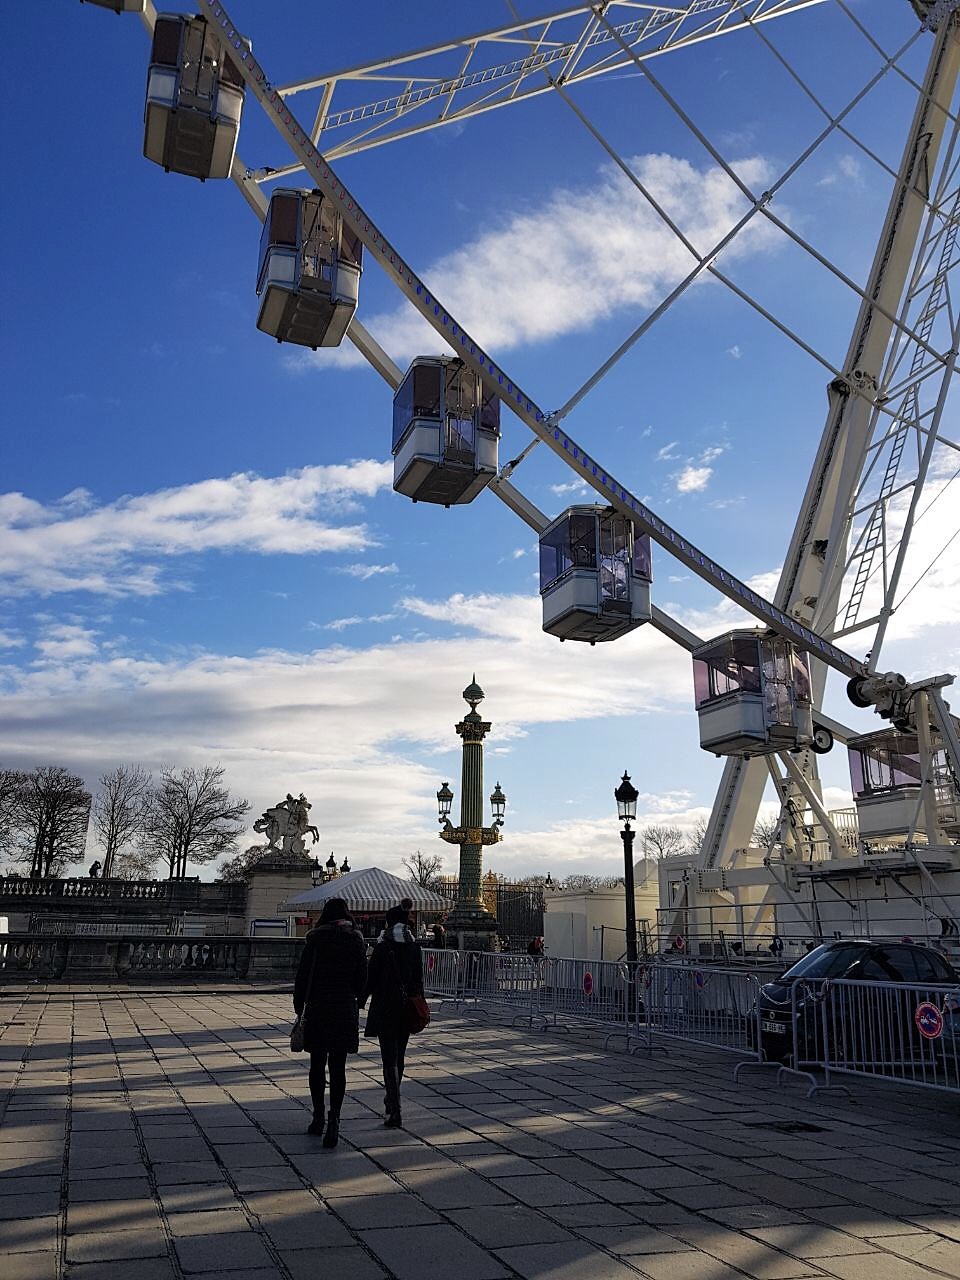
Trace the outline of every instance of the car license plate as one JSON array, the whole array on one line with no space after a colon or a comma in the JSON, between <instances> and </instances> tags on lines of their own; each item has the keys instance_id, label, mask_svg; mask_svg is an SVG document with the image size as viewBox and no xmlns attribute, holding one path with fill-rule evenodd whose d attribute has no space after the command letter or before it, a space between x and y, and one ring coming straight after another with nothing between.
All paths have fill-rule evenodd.
<instances>
[{"instance_id":1,"label":"car license plate","mask_svg":"<svg viewBox=\"0 0 960 1280\"><path fill-rule=\"evenodd\" d=\"M761 1030L771 1033L780 1034L785 1034L787 1031L787 1026L774 1021L761 1020Z\"/></svg>"}]
</instances>

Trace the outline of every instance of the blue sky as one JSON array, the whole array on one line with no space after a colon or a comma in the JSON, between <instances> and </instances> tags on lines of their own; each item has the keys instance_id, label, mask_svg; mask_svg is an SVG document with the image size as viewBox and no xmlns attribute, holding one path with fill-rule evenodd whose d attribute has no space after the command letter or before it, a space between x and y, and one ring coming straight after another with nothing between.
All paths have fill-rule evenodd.
<instances>
[{"instance_id":1,"label":"blue sky","mask_svg":"<svg viewBox=\"0 0 960 1280\"><path fill-rule=\"evenodd\" d=\"M534 535L490 494L448 512L391 493L389 388L352 350L314 355L276 344L255 329L259 225L232 184L168 176L141 156L147 38L138 20L59 0L4 15L3 143L13 181L4 209L6 312L0 464L0 765L66 764L90 781L120 762L181 765L219 761L257 814L290 790L307 792L326 852L395 870L411 850L437 851L434 791L445 778L458 790L460 693L474 672L486 691L488 791L498 778L508 796L506 839L491 861L503 873L615 871L620 857L612 789L626 767L641 791L641 819L690 825L708 811L720 764L698 750L689 659L649 629L597 648L558 643L541 632ZM546 409L561 405L675 283L685 258L563 101L550 95L339 161L338 173L428 283ZM693 287L571 415L570 432L671 522L740 576L772 589L824 422L826 372L719 284ZM743 177L763 191L820 130L821 119L754 32L742 32L657 59L655 73ZM228 7L274 80L292 81L508 22L507 4L369 3L360 11L289 0L234 0ZM617 73L577 88L576 103L659 195L702 250L725 233L743 206L697 140L642 77ZM866 275L889 192L889 179L843 138L832 138L777 195L776 212L857 280ZM720 265L835 363L841 362L858 300L770 226L755 222ZM828 2L767 25L763 32L834 112L876 71L878 56L840 8ZM912 673L956 665L956 549L894 625L889 664ZM370 265L363 275L359 316L400 364L436 346L388 280ZM737 613L655 548L655 600L705 636L736 623ZM890 75L849 118L853 131L895 166L912 108L909 87ZM514 479L549 515L586 496L559 462L538 449ZM851 9L890 53L916 28L908 1L859 0ZM238 151L250 165L286 163L283 145L248 98ZM530 435L506 413L500 460L516 456ZM840 750L825 766L830 798L841 803L848 777ZM916 560L921 569L944 542L942 527L918 530ZM931 38L924 35L903 65L920 76Z\"/></svg>"}]
</instances>

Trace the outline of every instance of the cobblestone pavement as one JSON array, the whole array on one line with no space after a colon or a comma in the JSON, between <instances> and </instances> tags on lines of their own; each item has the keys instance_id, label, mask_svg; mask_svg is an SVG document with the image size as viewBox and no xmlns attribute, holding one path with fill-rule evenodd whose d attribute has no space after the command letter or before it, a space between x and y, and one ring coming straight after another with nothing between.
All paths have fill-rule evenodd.
<instances>
[{"instance_id":1,"label":"cobblestone pavement","mask_svg":"<svg viewBox=\"0 0 960 1280\"><path fill-rule=\"evenodd\" d=\"M103 990L34 987L2 990L0 1001L0 1274L6 1280L170 1280L175 1277L305 1280L316 1277L482 1280L633 1280L725 1280L729 1277L781 1280L824 1275L845 1280L908 1280L960 1274L960 1099L915 1091L854 1087L859 1098L804 1101L801 1091L776 1089L771 1072L749 1073L735 1086L731 1058L675 1043L667 1056L629 1057L584 1036L529 1032L443 1011L411 1045L402 1131L384 1130L377 1046L367 1043L351 1062L341 1144L331 1152L307 1135L306 1058L288 1052L290 993L250 990Z\"/></svg>"}]
</instances>

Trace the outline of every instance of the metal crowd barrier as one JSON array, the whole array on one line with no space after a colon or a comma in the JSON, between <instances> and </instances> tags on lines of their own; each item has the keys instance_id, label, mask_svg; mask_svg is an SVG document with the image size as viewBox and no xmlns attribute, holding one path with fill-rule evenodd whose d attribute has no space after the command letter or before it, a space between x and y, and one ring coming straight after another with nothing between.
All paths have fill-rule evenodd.
<instances>
[{"instance_id":1,"label":"metal crowd barrier","mask_svg":"<svg viewBox=\"0 0 960 1280\"><path fill-rule=\"evenodd\" d=\"M760 981L757 975L746 971L686 963L681 965L654 962L640 967L637 985L639 1037L644 1048L653 1050L655 1038L662 1037L686 1041L736 1053L743 1058L761 1061L759 993Z\"/></svg>"},{"instance_id":2,"label":"metal crowd barrier","mask_svg":"<svg viewBox=\"0 0 960 1280\"><path fill-rule=\"evenodd\" d=\"M790 1007L791 1069L809 1079L808 1097L825 1088L833 1088L832 1075L852 1075L950 1092L960 1092L960 988L941 985L835 980L800 980L792 985ZM825 1074L823 1084L802 1068L819 1068Z\"/></svg>"},{"instance_id":3,"label":"metal crowd barrier","mask_svg":"<svg viewBox=\"0 0 960 1280\"><path fill-rule=\"evenodd\" d=\"M462 980L463 970L460 953L454 950L424 948L423 954L424 990L426 996L438 998L443 1002L452 1001L459 1003L462 998Z\"/></svg>"},{"instance_id":4,"label":"metal crowd barrier","mask_svg":"<svg viewBox=\"0 0 960 1280\"><path fill-rule=\"evenodd\" d=\"M546 1029L585 1023L607 1030L607 1040L625 1035L628 1049L655 1050L661 1040L678 1040L736 1053L741 1059L734 1074L753 1063L779 1066L778 1077L796 1073L808 1080L808 1097L825 1088L836 1088L832 1076L858 1076L960 1093L960 987L844 980L798 980L791 985L789 1009L767 1010L759 997L764 976L741 969L685 962L640 962L632 975L626 963L446 950L424 950L424 970L426 995L473 1006L480 1012L497 1008L513 1014L513 1022L541 1020ZM811 1071L815 1069L823 1072L823 1083Z\"/></svg>"}]
</instances>

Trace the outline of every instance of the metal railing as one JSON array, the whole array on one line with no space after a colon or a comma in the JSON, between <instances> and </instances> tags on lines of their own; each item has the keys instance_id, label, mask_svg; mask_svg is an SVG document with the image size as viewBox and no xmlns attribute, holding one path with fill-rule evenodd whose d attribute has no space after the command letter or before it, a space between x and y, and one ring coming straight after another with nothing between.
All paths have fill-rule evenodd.
<instances>
[{"instance_id":1,"label":"metal railing","mask_svg":"<svg viewBox=\"0 0 960 1280\"><path fill-rule=\"evenodd\" d=\"M789 1043L788 1070L809 1080L808 1097L832 1085L832 1075L852 1075L951 1092L960 1092L960 988L944 985L896 983L849 980L799 980L790 985L789 1025L783 1030L784 1014L778 1013L774 1020L760 1016L762 1044L768 1057L778 1054L772 1037ZM824 1082L819 1082L809 1069L823 1070Z\"/></svg>"},{"instance_id":2,"label":"metal railing","mask_svg":"<svg viewBox=\"0 0 960 1280\"><path fill-rule=\"evenodd\" d=\"M640 968L637 985L639 1033L645 1048L653 1048L655 1037L672 1038L733 1052L743 1057L761 1061L760 1013L760 976L746 970L684 964L653 963Z\"/></svg>"}]
</instances>

